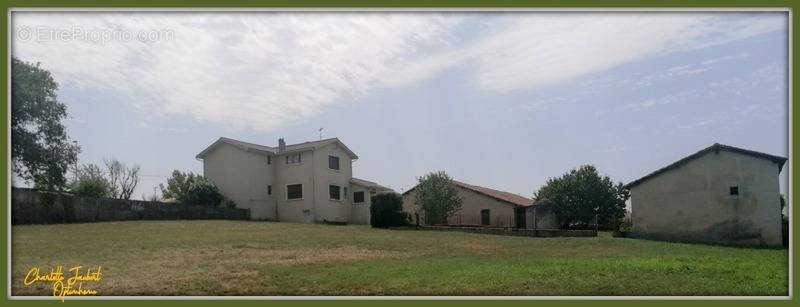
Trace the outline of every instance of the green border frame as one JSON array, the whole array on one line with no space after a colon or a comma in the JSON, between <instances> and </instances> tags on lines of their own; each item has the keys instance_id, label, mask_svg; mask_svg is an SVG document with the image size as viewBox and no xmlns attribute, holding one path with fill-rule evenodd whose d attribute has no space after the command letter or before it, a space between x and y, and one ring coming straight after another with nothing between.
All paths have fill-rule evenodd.
<instances>
[{"instance_id":1,"label":"green border frame","mask_svg":"<svg viewBox=\"0 0 800 307\"><path fill-rule=\"evenodd\" d=\"M797 2L782 0L777 1L729 0L667 0L646 2L630 0L593 1L585 0L542 0L538 1L524 0L502 0L490 1L468 0L384 0L380 1L360 0L339 0L335 2L320 0L268 0L264 1L246 0L196 0L191 3L174 0L115 0L111 1L83 0L74 1L60 0L35 0L31 1L12 0L3 2L4 13L0 18L3 29L0 34L2 60L0 69L4 72L0 78L3 85L0 89L0 117L3 121L0 148L0 167L5 174L10 173L9 156L10 144L8 127L9 115L8 86L10 50L8 31L10 8L67 8L71 9L132 8L172 9L189 8L283 8L378 9L418 9L440 8L444 9L519 8L544 8L549 9L566 8L627 8L702 9L769 8L788 8L793 12L799 6ZM216 300L198 301L201 299L165 300L68 300L65 304L137 306L143 303L176 306L206 306L222 304L244 306L264 305L303 306L361 306L378 304L389 306L413 305L422 306L481 306L489 303L484 300L284 300L273 301L253 300ZM794 296L791 300L624 300L610 298L591 302L595 306L632 306L644 303L660 306L757 306L791 306L798 303L798 284L793 282L791 291ZM8 232L10 220L8 214L10 177L0 176L1 195L3 207L0 211L0 244L2 251L2 269L0 273L0 291L2 295L2 304L13 302L18 306L42 306L62 303L57 300L9 300L7 275L9 270ZM568 300L524 300L492 301L493 304L505 306L530 306L534 304L556 306L578 306L592 299L577 298ZM792 121L800 112L793 103L793 94L790 89L789 100L791 105L788 123L790 139L789 176L798 171L798 166L792 163L798 151L797 132ZM798 82L794 74L798 67L796 57L799 28L797 22L791 22L790 27L792 50L789 75L791 81L790 88L795 89ZM800 184L790 179L790 205ZM796 225L792 225L792 247L796 246L798 233ZM797 262L790 258L792 265L792 276L798 276ZM796 220L798 213L793 210L791 220Z\"/></svg>"}]
</instances>

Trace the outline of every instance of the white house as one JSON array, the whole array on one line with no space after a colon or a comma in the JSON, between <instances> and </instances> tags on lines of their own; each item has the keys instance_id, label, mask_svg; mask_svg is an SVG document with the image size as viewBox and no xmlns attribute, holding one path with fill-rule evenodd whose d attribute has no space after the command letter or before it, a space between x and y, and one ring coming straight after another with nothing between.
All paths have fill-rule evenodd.
<instances>
[{"instance_id":1,"label":"white house","mask_svg":"<svg viewBox=\"0 0 800 307\"><path fill-rule=\"evenodd\" d=\"M318 222L329 222L359 224L369 223L369 212L370 196L378 192L390 190L373 182L352 177L352 163L359 157L337 138L287 145L282 138L278 140L278 147L272 147L250 143L222 137L198 154L196 158L202 160L204 176L216 184L224 195L236 203L237 207L250 209L252 219L311 223Z\"/></svg>"}]
</instances>

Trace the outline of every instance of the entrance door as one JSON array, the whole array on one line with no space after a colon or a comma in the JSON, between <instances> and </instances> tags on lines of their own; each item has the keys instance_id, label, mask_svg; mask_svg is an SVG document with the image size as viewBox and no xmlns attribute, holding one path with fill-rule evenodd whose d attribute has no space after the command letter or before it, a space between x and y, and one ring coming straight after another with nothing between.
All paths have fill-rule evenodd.
<instances>
[{"instance_id":1,"label":"entrance door","mask_svg":"<svg viewBox=\"0 0 800 307\"><path fill-rule=\"evenodd\" d=\"M515 228L526 228L526 212L525 208L516 208L515 211Z\"/></svg>"},{"instance_id":2,"label":"entrance door","mask_svg":"<svg viewBox=\"0 0 800 307\"><path fill-rule=\"evenodd\" d=\"M485 226L491 225L490 224L490 209L482 209L481 212L481 224Z\"/></svg>"}]
</instances>

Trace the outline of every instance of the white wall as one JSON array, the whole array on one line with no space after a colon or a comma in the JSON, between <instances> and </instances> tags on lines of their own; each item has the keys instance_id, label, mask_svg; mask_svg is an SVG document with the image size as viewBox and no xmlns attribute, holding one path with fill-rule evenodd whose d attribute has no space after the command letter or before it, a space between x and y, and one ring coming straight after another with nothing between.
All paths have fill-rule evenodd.
<instances>
[{"instance_id":1,"label":"white wall","mask_svg":"<svg viewBox=\"0 0 800 307\"><path fill-rule=\"evenodd\" d=\"M355 184L351 183L351 187L352 191L350 196L350 200L352 204L351 209L349 223L352 224L370 224L370 214L371 198L372 194L368 188ZM364 193L364 202L360 203L353 203L353 194L359 191Z\"/></svg>"},{"instance_id":2,"label":"white wall","mask_svg":"<svg viewBox=\"0 0 800 307\"><path fill-rule=\"evenodd\" d=\"M347 222L350 218L352 191L350 184L352 177L352 161L347 152L340 148L338 143L333 143L320 148L313 152L315 165L314 168L316 183L316 192L317 200L316 204L317 214L316 221L320 222L324 221ZM329 186L331 184L340 186L340 190L341 200L331 200L329 192ZM334 156L339 157L339 170L335 170L329 169L328 156ZM347 188L347 194L343 191Z\"/></svg>"},{"instance_id":3,"label":"white wall","mask_svg":"<svg viewBox=\"0 0 800 307\"><path fill-rule=\"evenodd\" d=\"M267 157L265 153L251 151L249 152L226 143L222 143L205 157L203 161L204 171L203 175L216 184L226 197L236 202L237 207L251 209L251 219L275 219L275 200L267 194L267 186L273 183L272 165L267 165Z\"/></svg>"}]
</instances>

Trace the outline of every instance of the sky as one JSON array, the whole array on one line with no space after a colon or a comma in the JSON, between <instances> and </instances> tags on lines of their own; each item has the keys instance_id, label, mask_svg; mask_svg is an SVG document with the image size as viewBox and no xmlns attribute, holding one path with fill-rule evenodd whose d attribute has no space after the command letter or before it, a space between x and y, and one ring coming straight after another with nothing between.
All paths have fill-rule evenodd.
<instances>
[{"instance_id":1,"label":"sky","mask_svg":"<svg viewBox=\"0 0 800 307\"><path fill-rule=\"evenodd\" d=\"M418 176L441 169L460 181L530 196L549 179L588 163L615 181L630 182L716 142L788 157L787 13L783 12L621 12L347 12L56 12L13 12L12 17L12 54L22 60L41 63L59 83L58 100L67 105L69 117L65 122L69 136L81 145L80 163L100 163L110 157L141 166L141 181L134 198L151 195L174 169L202 173L202 163L194 156L221 136L272 146L282 137L291 144L320 138L337 137L359 156L353 167L353 176L378 182L401 192L413 187ZM785 193L788 168L781 172L781 190Z\"/></svg>"}]
</instances>

